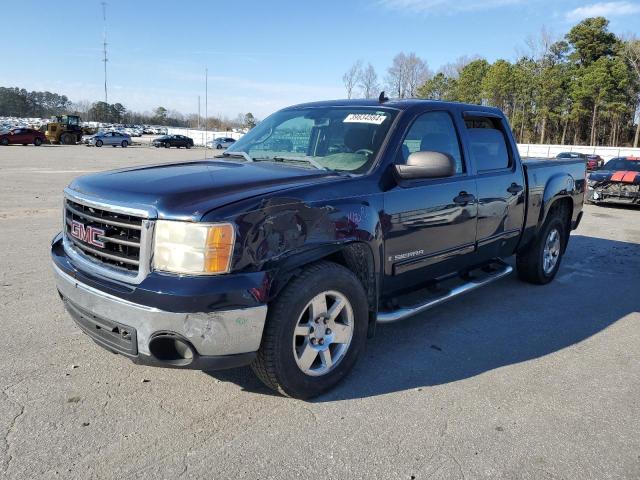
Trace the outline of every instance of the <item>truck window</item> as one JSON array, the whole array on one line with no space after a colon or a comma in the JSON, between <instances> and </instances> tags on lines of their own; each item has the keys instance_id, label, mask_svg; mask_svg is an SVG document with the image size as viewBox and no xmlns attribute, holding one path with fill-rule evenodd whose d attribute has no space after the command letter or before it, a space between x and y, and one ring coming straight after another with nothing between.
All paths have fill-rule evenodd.
<instances>
[{"instance_id":1,"label":"truck window","mask_svg":"<svg viewBox=\"0 0 640 480\"><path fill-rule=\"evenodd\" d=\"M405 162L410 154L419 151L435 151L449 154L455 159L456 165L456 173L461 174L465 172L465 168L460 149L458 137L453 121L448 113L439 111L434 111L422 114L415 121L409 130L402 144L402 161Z\"/></svg>"},{"instance_id":2,"label":"truck window","mask_svg":"<svg viewBox=\"0 0 640 480\"><path fill-rule=\"evenodd\" d=\"M499 125L498 120L486 118L473 118L465 120L468 135L471 154L479 172L509 168L511 163L504 134Z\"/></svg>"}]
</instances>

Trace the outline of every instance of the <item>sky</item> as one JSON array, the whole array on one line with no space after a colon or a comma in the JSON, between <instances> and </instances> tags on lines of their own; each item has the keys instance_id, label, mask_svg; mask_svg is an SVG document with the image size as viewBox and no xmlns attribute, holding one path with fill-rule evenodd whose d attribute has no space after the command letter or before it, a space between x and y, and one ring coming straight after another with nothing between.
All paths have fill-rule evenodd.
<instances>
[{"instance_id":1,"label":"sky","mask_svg":"<svg viewBox=\"0 0 640 480\"><path fill-rule=\"evenodd\" d=\"M610 18L610 29L618 34L640 33L640 0L594 2L575 0L278 0L145 1L106 0L109 103L119 102L134 111L149 111L160 105L186 113L197 112L199 95L202 116L205 112L205 69L208 69L208 114L234 118L240 113L253 112L259 119L280 108L300 102L346 97L341 77L356 59L372 63L382 80L394 54L414 52L426 61L432 72L461 56L481 55L491 61L500 58L512 60L524 49L527 36L538 34L543 27L558 37L583 18L600 15ZM66 95L72 100L104 100L102 51L103 31L102 8L98 0L65 0L65 8L50 8L41 1L20 0L17 14L3 20L0 35L3 41L0 86L17 86L31 90L47 90Z\"/></svg>"}]
</instances>

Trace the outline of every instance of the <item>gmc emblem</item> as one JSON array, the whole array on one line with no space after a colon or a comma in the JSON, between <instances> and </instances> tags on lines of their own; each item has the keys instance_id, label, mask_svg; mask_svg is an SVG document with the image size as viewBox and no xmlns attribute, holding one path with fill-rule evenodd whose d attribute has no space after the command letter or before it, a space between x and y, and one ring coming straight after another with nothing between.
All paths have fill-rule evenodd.
<instances>
[{"instance_id":1,"label":"gmc emblem","mask_svg":"<svg viewBox=\"0 0 640 480\"><path fill-rule=\"evenodd\" d=\"M76 238L84 242L99 248L105 248L105 243L101 241L97 238L105 235L105 231L101 229L94 227L85 225L73 219L71 226L71 235Z\"/></svg>"}]
</instances>

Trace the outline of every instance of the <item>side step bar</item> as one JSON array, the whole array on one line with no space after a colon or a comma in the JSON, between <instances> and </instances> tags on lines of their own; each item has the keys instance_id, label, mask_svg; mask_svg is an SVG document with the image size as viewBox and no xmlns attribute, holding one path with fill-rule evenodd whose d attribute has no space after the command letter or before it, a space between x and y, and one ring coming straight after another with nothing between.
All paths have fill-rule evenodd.
<instances>
[{"instance_id":1,"label":"side step bar","mask_svg":"<svg viewBox=\"0 0 640 480\"><path fill-rule=\"evenodd\" d=\"M462 294L469 292L493 282L510 274L514 270L511 266L501 261L493 262L492 266L497 264L498 269L481 278L471 280L448 291L444 294L440 296L432 298L423 303L410 307L401 308L391 311L382 311L378 312L377 319L377 323L390 323L398 321L417 314L443 303Z\"/></svg>"}]
</instances>

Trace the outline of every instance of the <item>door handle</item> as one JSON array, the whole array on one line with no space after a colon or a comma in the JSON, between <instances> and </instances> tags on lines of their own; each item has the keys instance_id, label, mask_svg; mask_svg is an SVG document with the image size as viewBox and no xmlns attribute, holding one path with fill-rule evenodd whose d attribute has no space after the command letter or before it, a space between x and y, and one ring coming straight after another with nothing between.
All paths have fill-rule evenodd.
<instances>
[{"instance_id":1,"label":"door handle","mask_svg":"<svg viewBox=\"0 0 640 480\"><path fill-rule=\"evenodd\" d=\"M512 193L510 194L516 195L522 191L523 191L523 186L521 185L519 185L514 182L511 185L508 189L507 187L507 192Z\"/></svg>"},{"instance_id":2,"label":"door handle","mask_svg":"<svg viewBox=\"0 0 640 480\"><path fill-rule=\"evenodd\" d=\"M453 200L456 204L464 206L475 201L475 196L464 191L461 191Z\"/></svg>"}]
</instances>

